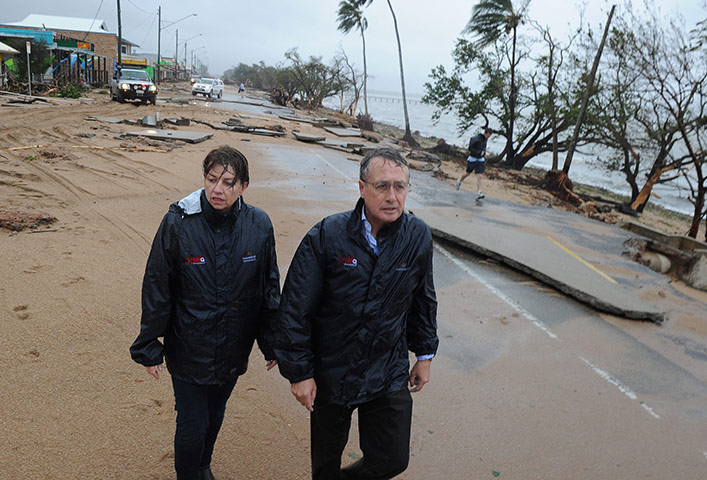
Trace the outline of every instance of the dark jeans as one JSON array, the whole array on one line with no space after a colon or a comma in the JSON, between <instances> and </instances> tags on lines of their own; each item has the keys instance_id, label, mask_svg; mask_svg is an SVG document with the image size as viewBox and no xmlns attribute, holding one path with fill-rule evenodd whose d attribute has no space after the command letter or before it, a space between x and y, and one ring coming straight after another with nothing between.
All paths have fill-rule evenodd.
<instances>
[{"instance_id":1,"label":"dark jeans","mask_svg":"<svg viewBox=\"0 0 707 480\"><path fill-rule=\"evenodd\" d=\"M334 480L367 479L387 480L404 471L408 467L412 408L412 400L410 392L406 389L377 398L369 402L353 407L328 404L317 399L311 417L312 476L314 480ZM356 407L358 411L360 443L363 457L348 467L341 469L341 457L348 439L351 422L351 415Z\"/></svg>"},{"instance_id":2,"label":"dark jeans","mask_svg":"<svg viewBox=\"0 0 707 480\"><path fill-rule=\"evenodd\" d=\"M174 439L175 459L175 468L178 480L199 480L201 470L210 466L214 445L223 420L227 402L235 386L237 379L223 385L198 385L182 381L172 377L177 413L176 430Z\"/></svg>"}]
</instances>

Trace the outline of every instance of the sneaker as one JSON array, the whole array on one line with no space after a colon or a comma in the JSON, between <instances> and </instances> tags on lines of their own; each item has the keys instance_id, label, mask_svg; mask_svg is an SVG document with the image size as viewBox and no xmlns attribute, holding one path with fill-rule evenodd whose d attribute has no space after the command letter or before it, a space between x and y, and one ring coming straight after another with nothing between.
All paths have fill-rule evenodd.
<instances>
[{"instance_id":1,"label":"sneaker","mask_svg":"<svg viewBox=\"0 0 707 480\"><path fill-rule=\"evenodd\" d=\"M461 179L457 181L455 188L457 190L459 190L462 182Z\"/></svg>"},{"instance_id":2,"label":"sneaker","mask_svg":"<svg viewBox=\"0 0 707 480\"><path fill-rule=\"evenodd\" d=\"M481 199L485 198L485 196L480 189L477 193L477 199Z\"/></svg>"}]
</instances>

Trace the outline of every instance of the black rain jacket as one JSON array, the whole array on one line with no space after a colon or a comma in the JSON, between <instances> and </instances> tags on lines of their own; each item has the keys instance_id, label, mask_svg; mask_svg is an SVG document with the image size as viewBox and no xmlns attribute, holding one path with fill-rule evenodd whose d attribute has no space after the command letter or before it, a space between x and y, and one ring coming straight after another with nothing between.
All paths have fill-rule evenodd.
<instances>
[{"instance_id":1,"label":"black rain jacket","mask_svg":"<svg viewBox=\"0 0 707 480\"><path fill-rule=\"evenodd\" d=\"M485 150L487 145L487 137L483 134L478 134L470 139L469 148L470 156L477 158L481 158L482 154Z\"/></svg>"},{"instance_id":2,"label":"black rain jacket","mask_svg":"<svg viewBox=\"0 0 707 480\"><path fill-rule=\"evenodd\" d=\"M130 349L133 360L145 366L159 365L165 356L170 375L187 382L206 385L223 383L245 373L255 338L267 359L273 359L270 325L277 314L280 294L279 273L277 265L273 227L267 214L262 210L246 204L239 197L230 214L221 215L208 204L202 189L171 205L156 234L148 260L142 286L142 316L140 333ZM158 340L164 336L164 345Z\"/></svg>"},{"instance_id":3,"label":"black rain jacket","mask_svg":"<svg viewBox=\"0 0 707 480\"><path fill-rule=\"evenodd\" d=\"M379 256L375 254L363 236L361 214L364 199L360 199L354 210L327 217L311 229L299 245L289 269L280 305L280 315L275 333L275 351L281 374L293 383L314 377L317 387L317 398L332 404L356 405L405 388L409 378L408 349L419 355L436 353L438 342L436 331L436 314L437 304L433 280L432 260L433 252L430 230L424 222L413 216L406 214L380 230L377 236Z\"/></svg>"}]
</instances>

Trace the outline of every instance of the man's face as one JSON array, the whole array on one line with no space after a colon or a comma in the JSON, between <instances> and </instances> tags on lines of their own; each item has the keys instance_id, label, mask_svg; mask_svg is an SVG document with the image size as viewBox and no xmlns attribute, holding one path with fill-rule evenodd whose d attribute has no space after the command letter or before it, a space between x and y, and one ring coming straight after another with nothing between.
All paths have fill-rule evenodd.
<instances>
[{"instance_id":1,"label":"man's face","mask_svg":"<svg viewBox=\"0 0 707 480\"><path fill-rule=\"evenodd\" d=\"M399 166L392 162L381 157L375 157L370 161L367 181L359 180L360 195L365 200L365 214L375 233L386 224L394 222L402 215L406 198L409 179L409 172L407 167Z\"/></svg>"},{"instance_id":2,"label":"man's face","mask_svg":"<svg viewBox=\"0 0 707 480\"><path fill-rule=\"evenodd\" d=\"M236 181L234 171L218 164L213 166L206 176L204 183L207 200L214 209L221 212L229 212L236 201L248 187L248 182L243 183Z\"/></svg>"}]
</instances>

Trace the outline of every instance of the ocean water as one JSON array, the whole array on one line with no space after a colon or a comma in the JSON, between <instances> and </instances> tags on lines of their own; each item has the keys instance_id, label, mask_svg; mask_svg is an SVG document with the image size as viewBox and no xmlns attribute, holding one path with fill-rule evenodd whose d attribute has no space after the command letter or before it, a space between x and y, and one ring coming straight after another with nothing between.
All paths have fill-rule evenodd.
<instances>
[{"instance_id":1,"label":"ocean water","mask_svg":"<svg viewBox=\"0 0 707 480\"><path fill-rule=\"evenodd\" d=\"M433 123L432 118L434 107L421 102L421 96L412 94L407 96L411 131L418 131L421 135L442 138L448 143L466 148L470 137L478 133L481 127L472 129L460 135L457 128L455 115L443 115L437 123ZM594 149L591 153L583 152L575 152L569 175L573 181L603 188L614 193L630 196L631 190L623 175L619 172L607 171L594 160L602 154L602 149ZM404 112L400 94L395 92L368 90L368 110L374 121L404 128ZM689 200L689 188L684 178L669 183L656 185L653 190L654 195L651 199L651 203L663 206L668 209L689 215L693 215L693 207ZM551 152L534 157L527 165L547 170L552 166ZM500 152L504 145L503 139L493 135L488 142L488 152ZM339 109L339 98L329 98L324 103L328 108ZM560 165L564 163L565 153L560 153ZM359 112L363 111L363 100L359 104Z\"/></svg>"}]
</instances>

